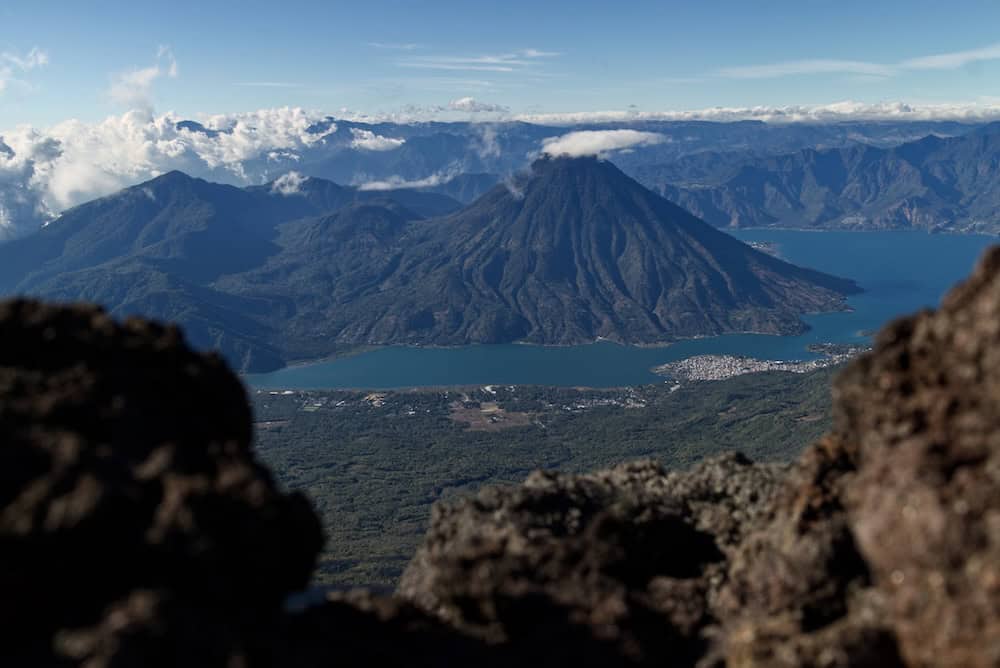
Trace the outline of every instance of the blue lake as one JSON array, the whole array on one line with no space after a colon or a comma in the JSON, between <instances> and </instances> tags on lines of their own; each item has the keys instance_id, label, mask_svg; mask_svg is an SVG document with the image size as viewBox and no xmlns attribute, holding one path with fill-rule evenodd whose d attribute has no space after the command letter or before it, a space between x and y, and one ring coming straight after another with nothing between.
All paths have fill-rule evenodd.
<instances>
[{"instance_id":1,"label":"blue lake","mask_svg":"<svg viewBox=\"0 0 1000 668\"><path fill-rule=\"evenodd\" d=\"M983 250L997 240L994 236L932 235L915 232L815 232L748 230L734 233L741 240L773 242L783 260L856 280L866 291L848 300L854 311L806 316L810 330L801 336L729 335L683 341L664 347L644 348L602 343L565 347L547 347L523 345L483 345L444 349L409 347L389 347L347 358L291 367L271 373L245 376L251 387L305 389L360 388L380 389L443 385L520 384L601 387L634 385L661 381L649 369L656 365L700 354L739 354L763 359L802 360L816 357L805 349L809 344L824 342L865 342L864 331L877 329L888 320L924 307L937 305L944 293L955 283L968 275Z\"/></svg>"}]
</instances>

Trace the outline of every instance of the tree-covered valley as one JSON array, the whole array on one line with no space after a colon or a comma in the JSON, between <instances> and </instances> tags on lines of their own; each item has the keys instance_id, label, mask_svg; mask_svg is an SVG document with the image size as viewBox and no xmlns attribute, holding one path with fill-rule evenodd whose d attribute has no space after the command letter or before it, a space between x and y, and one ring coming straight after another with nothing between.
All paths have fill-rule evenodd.
<instances>
[{"instance_id":1,"label":"tree-covered valley","mask_svg":"<svg viewBox=\"0 0 1000 668\"><path fill-rule=\"evenodd\" d=\"M655 458L671 469L685 469L710 456L736 450L758 461L790 461L807 445L829 429L831 368L805 374L773 372L740 376L723 381L690 383L676 388L674 383L605 390L502 386L376 392L360 391L254 391L251 396L255 415L256 441L260 456L273 469L281 486L306 492L323 521L327 541L316 579L320 584L392 586L411 557L430 520L432 503L471 493L488 484L519 483L534 469L582 472L640 458Z\"/></svg>"}]
</instances>

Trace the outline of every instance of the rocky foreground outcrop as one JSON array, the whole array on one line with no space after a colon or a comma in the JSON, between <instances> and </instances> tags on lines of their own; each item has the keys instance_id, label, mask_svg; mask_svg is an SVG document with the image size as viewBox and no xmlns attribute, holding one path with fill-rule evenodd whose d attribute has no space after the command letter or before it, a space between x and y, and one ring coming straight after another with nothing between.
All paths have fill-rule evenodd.
<instances>
[{"instance_id":1,"label":"rocky foreground outcrop","mask_svg":"<svg viewBox=\"0 0 1000 668\"><path fill-rule=\"evenodd\" d=\"M655 462L635 462L585 476L535 472L521 486L483 489L477 496L435 507L430 529L393 597L342 593L297 613L284 607L285 596L305 586L321 543L317 521L304 498L278 490L252 453L249 410L240 384L217 358L191 353L176 330L136 320L118 325L97 309L15 301L0 306L0 659L3 666L330 666L673 665L717 668L763 666L1000 666L1000 250L994 250L938 310L898 321L879 334L874 350L843 371L834 388L835 429L792 465L754 464L736 453L707 461L688 472L666 472Z\"/></svg>"},{"instance_id":2,"label":"rocky foreground outcrop","mask_svg":"<svg viewBox=\"0 0 1000 668\"><path fill-rule=\"evenodd\" d=\"M307 585L322 538L316 517L304 497L281 494L251 452L251 416L241 383L218 358L196 354L185 345L178 330L135 319L119 325L96 307L52 307L33 302L15 301L0 305L0 618L2 665L180 665L192 655L212 664L259 651L254 645L279 619L287 592Z\"/></svg>"}]
</instances>

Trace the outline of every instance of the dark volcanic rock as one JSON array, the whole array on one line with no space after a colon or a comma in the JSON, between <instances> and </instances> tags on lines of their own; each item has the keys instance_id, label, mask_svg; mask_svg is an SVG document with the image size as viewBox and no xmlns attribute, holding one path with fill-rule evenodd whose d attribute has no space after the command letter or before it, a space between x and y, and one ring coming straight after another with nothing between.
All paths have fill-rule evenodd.
<instances>
[{"instance_id":1,"label":"dark volcanic rock","mask_svg":"<svg viewBox=\"0 0 1000 668\"><path fill-rule=\"evenodd\" d=\"M344 594L331 595L325 603L288 618L273 656L274 665L304 668L325 668L338 665L398 668L429 668L443 666L481 666L486 667L510 665L511 656L503 649L489 647L480 640L459 634L451 627L410 603L396 598L377 597L361 590Z\"/></svg>"},{"instance_id":2,"label":"dark volcanic rock","mask_svg":"<svg viewBox=\"0 0 1000 668\"><path fill-rule=\"evenodd\" d=\"M971 278L945 298L940 310L899 321L879 333L875 353L862 359L843 374L836 386L837 429L844 442L856 444L857 474L847 482L845 496L858 544L880 589L886 594L902 652L911 665L1000 666L1000 248L989 252Z\"/></svg>"},{"instance_id":3,"label":"dark volcanic rock","mask_svg":"<svg viewBox=\"0 0 1000 668\"><path fill-rule=\"evenodd\" d=\"M661 665L668 661L688 666L705 652L709 641L702 632L713 619L711 603L724 576L727 555L759 519L768 499L777 491L782 467L754 465L737 454L713 460L686 474L667 474L655 462L639 462L581 477L536 472L521 487L486 489L474 498L436 507L429 534L401 581L399 591L457 627L495 643L542 652L546 660L561 665L587 660L596 649L580 643L580 637L601 639L601 661Z\"/></svg>"},{"instance_id":4,"label":"dark volcanic rock","mask_svg":"<svg viewBox=\"0 0 1000 668\"><path fill-rule=\"evenodd\" d=\"M852 458L838 440L826 438L805 452L770 505L767 521L751 532L733 553L716 611L724 627L716 652L725 659L725 665L752 666L853 666L890 667L900 665L895 639L883 609L884 598L872 589L869 570L856 546L849 517L842 502L844 477L854 470Z\"/></svg>"},{"instance_id":5,"label":"dark volcanic rock","mask_svg":"<svg viewBox=\"0 0 1000 668\"><path fill-rule=\"evenodd\" d=\"M303 496L281 494L250 451L251 422L243 387L218 357L195 354L183 342L179 330L134 319L120 325L94 307L52 307L24 300L0 304L0 555L0 625L5 635L3 665L45 665L62 660L107 665L104 658L124 652L129 665L179 665L186 656L231 657L248 653L256 630L271 625L288 593L306 585L321 541L318 522Z\"/></svg>"}]
</instances>

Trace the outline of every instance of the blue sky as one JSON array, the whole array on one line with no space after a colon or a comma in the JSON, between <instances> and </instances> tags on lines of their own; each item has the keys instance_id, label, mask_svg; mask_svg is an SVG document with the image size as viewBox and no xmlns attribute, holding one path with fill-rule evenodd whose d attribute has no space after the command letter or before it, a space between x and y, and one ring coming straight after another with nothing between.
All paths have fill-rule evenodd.
<instances>
[{"instance_id":1,"label":"blue sky","mask_svg":"<svg viewBox=\"0 0 1000 668\"><path fill-rule=\"evenodd\" d=\"M90 122L137 107L190 115L234 112L289 105L337 114L341 108L370 113L392 112L410 105L431 109L465 97L520 113L639 108L648 111L728 106L823 104L837 101L934 103L1000 103L1000 1L960 2L832 2L809 0L790 2L621 2L562 1L450 2L372 0L348 3L288 0L280 2L67 2L4 0L0 7L0 129L26 123L42 128L73 117Z\"/></svg>"}]
</instances>

